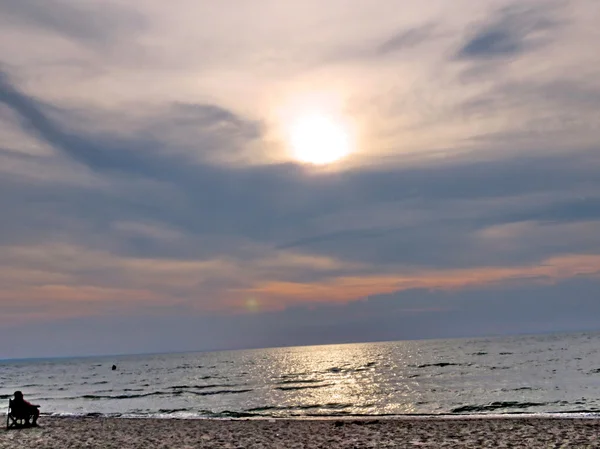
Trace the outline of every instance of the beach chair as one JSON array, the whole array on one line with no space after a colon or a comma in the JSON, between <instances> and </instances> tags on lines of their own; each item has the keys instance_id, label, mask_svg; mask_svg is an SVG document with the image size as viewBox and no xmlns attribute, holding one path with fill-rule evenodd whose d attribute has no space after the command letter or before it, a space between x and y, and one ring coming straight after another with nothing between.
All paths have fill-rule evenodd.
<instances>
[{"instance_id":1,"label":"beach chair","mask_svg":"<svg viewBox=\"0 0 600 449\"><path fill-rule=\"evenodd\" d=\"M8 407L6 427L7 430L13 428L21 428L28 427L30 424L31 414L29 410L25 409L20 409L13 407L13 400L9 398L9 403Z\"/></svg>"}]
</instances>

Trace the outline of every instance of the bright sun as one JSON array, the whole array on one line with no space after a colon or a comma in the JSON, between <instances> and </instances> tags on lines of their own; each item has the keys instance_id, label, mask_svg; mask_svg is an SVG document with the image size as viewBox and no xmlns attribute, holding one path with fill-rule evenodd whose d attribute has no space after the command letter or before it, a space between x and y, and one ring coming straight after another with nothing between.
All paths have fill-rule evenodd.
<instances>
[{"instance_id":1,"label":"bright sun","mask_svg":"<svg viewBox=\"0 0 600 449\"><path fill-rule=\"evenodd\" d=\"M348 131L342 123L329 116L321 114L312 114L303 116L292 122L289 131L289 142L294 157L301 162L309 163L317 165L323 165L335 162L345 157L352 151L351 144L351 139Z\"/></svg>"}]
</instances>

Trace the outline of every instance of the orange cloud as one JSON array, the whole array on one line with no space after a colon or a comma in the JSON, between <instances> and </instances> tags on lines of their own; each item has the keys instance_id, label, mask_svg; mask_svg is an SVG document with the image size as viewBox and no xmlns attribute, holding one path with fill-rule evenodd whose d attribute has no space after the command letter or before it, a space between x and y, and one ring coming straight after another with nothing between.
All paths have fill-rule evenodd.
<instances>
[{"instance_id":1,"label":"orange cloud","mask_svg":"<svg viewBox=\"0 0 600 449\"><path fill-rule=\"evenodd\" d=\"M153 305L164 304L166 298L148 290L106 288L90 286L46 285L0 291L0 304L2 304L3 311L0 317L0 324L14 324L34 320L58 318L65 318L94 315L105 310L116 310L124 312L142 304L147 305Z\"/></svg>"},{"instance_id":2,"label":"orange cloud","mask_svg":"<svg viewBox=\"0 0 600 449\"><path fill-rule=\"evenodd\" d=\"M431 269L415 267L392 267L382 274L362 274L371 267L326 257L300 254L292 252L261 253L249 263L234 259L191 260L124 258L114 254L66 245L43 247L14 247L0 256L0 304L3 310L0 323L18 318L35 320L109 313L149 312L180 305L197 309L199 313L273 310L282 309L291 304L327 302L343 303L377 295L412 289L434 289L453 290L497 284L502 285L524 282L548 283L581 276L592 277L600 275L600 255L570 255L551 258L536 264L511 267L483 267L459 269Z\"/></svg>"},{"instance_id":3,"label":"orange cloud","mask_svg":"<svg viewBox=\"0 0 600 449\"><path fill-rule=\"evenodd\" d=\"M600 255L570 255L550 258L537 265L509 267L489 267L462 269L432 270L407 269L404 273L373 276L348 276L336 277L320 283L305 283L270 281L263 282L250 289L243 291L244 297L251 297L258 301L265 307L280 308L289 303L322 302L347 302L375 295L385 294L412 289L451 290L478 287L495 284L508 284L518 282L552 283L565 279L580 277L600 277Z\"/></svg>"},{"instance_id":4,"label":"orange cloud","mask_svg":"<svg viewBox=\"0 0 600 449\"><path fill-rule=\"evenodd\" d=\"M19 301L34 300L57 301L96 302L101 301L126 299L130 301L142 301L157 300L156 294L146 290L118 289L88 286L48 285L13 291L0 292L0 300L8 297Z\"/></svg>"}]
</instances>

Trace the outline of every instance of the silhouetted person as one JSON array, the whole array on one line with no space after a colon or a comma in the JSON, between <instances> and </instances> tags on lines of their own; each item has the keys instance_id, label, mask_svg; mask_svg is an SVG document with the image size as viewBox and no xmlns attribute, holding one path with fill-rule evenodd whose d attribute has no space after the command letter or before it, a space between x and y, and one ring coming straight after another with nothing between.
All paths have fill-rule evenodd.
<instances>
[{"instance_id":1,"label":"silhouetted person","mask_svg":"<svg viewBox=\"0 0 600 449\"><path fill-rule=\"evenodd\" d=\"M113 371L117 369L116 365L112 365L112 369Z\"/></svg>"},{"instance_id":2,"label":"silhouetted person","mask_svg":"<svg viewBox=\"0 0 600 449\"><path fill-rule=\"evenodd\" d=\"M26 423L30 425L29 420L32 419L31 426L37 426L37 420L39 416L39 412L38 408L41 406L32 404L25 400L21 391L15 391L14 396L12 403L12 408L18 412L23 415L27 415Z\"/></svg>"}]
</instances>

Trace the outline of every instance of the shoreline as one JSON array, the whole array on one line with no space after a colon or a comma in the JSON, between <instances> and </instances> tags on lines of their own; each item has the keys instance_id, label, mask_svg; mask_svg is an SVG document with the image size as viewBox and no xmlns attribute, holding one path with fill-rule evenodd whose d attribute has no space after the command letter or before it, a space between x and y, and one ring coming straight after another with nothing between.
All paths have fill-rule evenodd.
<instances>
[{"instance_id":1,"label":"shoreline","mask_svg":"<svg viewBox=\"0 0 600 449\"><path fill-rule=\"evenodd\" d=\"M233 414L220 416L216 412L214 416L202 415L184 412L180 415L167 413L134 414L127 413L121 414L105 414L94 412L80 413L41 413L40 418L62 419L67 418L77 419L81 418L100 419L124 419L191 420L263 420L267 421L274 420L280 421L311 420L317 421L322 420L329 421L333 420L350 421L395 420L448 420L527 419L583 419L600 420L600 411L572 411L568 412L531 412L455 414L451 413L429 414L391 414L369 415L296 415L280 416L258 415L230 412ZM6 419L6 415L0 415Z\"/></svg>"},{"instance_id":2,"label":"shoreline","mask_svg":"<svg viewBox=\"0 0 600 449\"><path fill-rule=\"evenodd\" d=\"M285 449L294 447L311 448L378 448L382 447L455 448L517 447L523 448L572 447L579 448L600 447L600 417L506 416L451 417L450 419L436 416L390 418L304 418L300 419L278 418L222 419L204 418L192 419L80 417L42 416L39 421L41 427L0 432L0 448L20 447L29 448L78 448L82 447L103 448L143 449L158 447L205 448L268 448Z\"/></svg>"}]
</instances>

